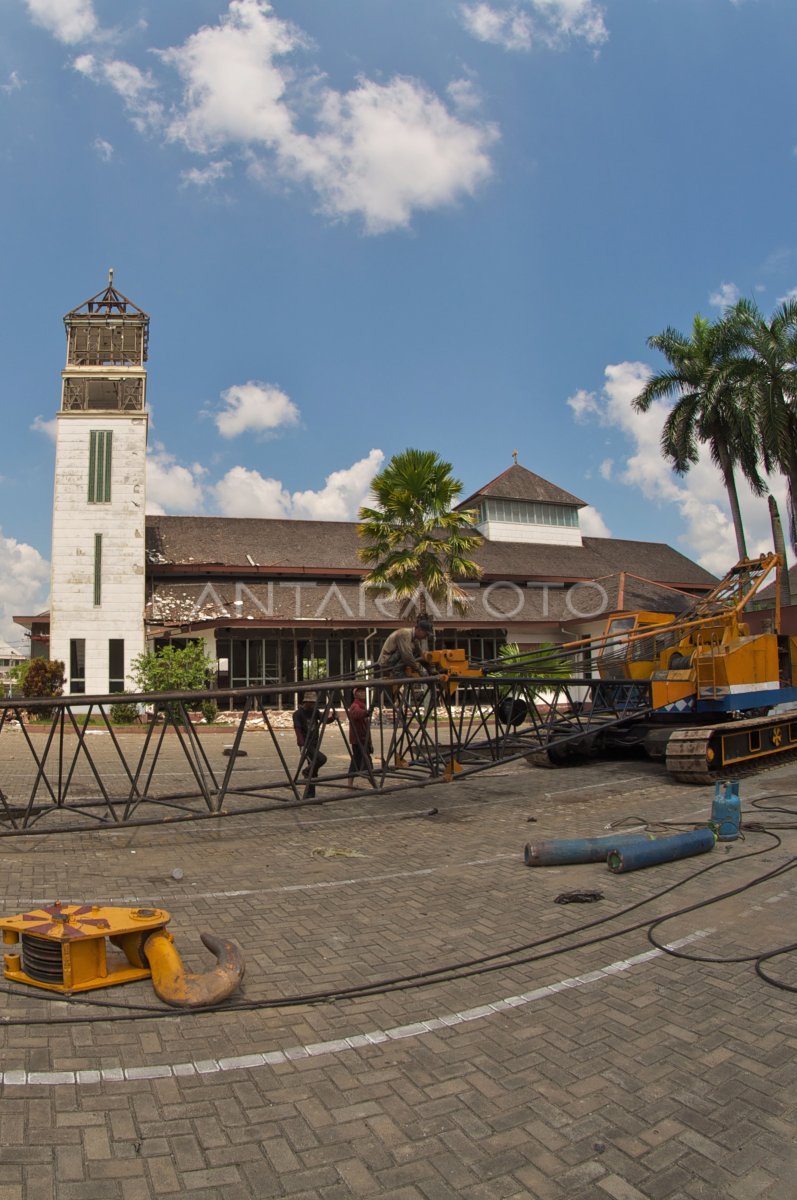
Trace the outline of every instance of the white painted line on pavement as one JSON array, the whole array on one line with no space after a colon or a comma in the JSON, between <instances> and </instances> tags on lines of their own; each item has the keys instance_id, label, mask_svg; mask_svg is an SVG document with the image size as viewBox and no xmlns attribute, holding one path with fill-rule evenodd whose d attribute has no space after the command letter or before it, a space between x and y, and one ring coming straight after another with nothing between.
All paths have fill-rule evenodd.
<instances>
[{"instance_id":1,"label":"white painted line on pavement","mask_svg":"<svg viewBox=\"0 0 797 1200\"><path fill-rule=\"evenodd\" d=\"M587 987L664 955L664 950L652 949L579 976L572 977L514 996L507 997L469 1009L383 1030L373 1030L325 1042L293 1046L261 1053L253 1053L234 1057L125 1068L108 1068L96 1070L37 1071L11 1070L0 1072L0 1082L8 1087L96 1086L98 1082L118 1082L187 1076L242 1070L254 1070L301 1059L339 1054L377 1044L423 1036L428 1033L483 1019L546 999L566 989ZM667 948L675 949L711 935L713 929L703 929L670 943Z\"/></svg>"},{"instance_id":2,"label":"white painted line on pavement","mask_svg":"<svg viewBox=\"0 0 797 1200\"><path fill-rule=\"evenodd\" d=\"M247 896L312 891L361 884L368 884L398 879L432 875L439 870L460 870L465 867L483 865L509 859L518 860L520 855L506 853L488 857L456 863L443 863L436 867L327 881L321 881L305 884L283 885L271 888L231 890L218 892L183 892L180 897L192 902L197 899L238 898ZM135 896L110 897L105 901L108 905L154 903L153 894L149 892L145 897ZM26 910L53 903L52 897L17 900L17 907ZM62 896L62 903L83 903L83 900L69 900ZM167 897L163 894L159 899L165 902ZM104 903L100 898L94 903ZM172 899L179 893L172 893Z\"/></svg>"}]
</instances>

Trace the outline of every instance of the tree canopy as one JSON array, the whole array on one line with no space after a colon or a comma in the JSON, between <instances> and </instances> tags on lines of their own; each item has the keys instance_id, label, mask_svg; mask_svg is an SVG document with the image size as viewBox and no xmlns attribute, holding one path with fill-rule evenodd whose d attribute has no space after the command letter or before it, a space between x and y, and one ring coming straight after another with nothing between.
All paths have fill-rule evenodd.
<instances>
[{"instance_id":1,"label":"tree canopy","mask_svg":"<svg viewBox=\"0 0 797 1200\"><path fill-rule=\"evenodd\" d=\"M797 549L797 299L781 302L768 321L753 302L742 299L727 314L724 321L743 350L727 362L726 372L734 387L738 388L753 412L759 435L762 464L767 471L777 470L785 476L788 484L789 527L793 546Z\"/></svg>"},{"instance_id":2,"label":"tree canopy","mask_svg":"<svg viewBox=\"0 0 797 1200\"><path fill-rule=\"evenodd\" d=\"M360 507L358 533L363 543L358 552L361 561L371 566L364 584L371 592L387 592L399 600L414 600L419 614L428 613L428 604L449 606L458 612L466 612L468 605L467 594L460 583L478 578L482 569L468 557L481 542L481 536L474 528L476 516L467 510L454 510L462 492L462 483L452 475L452 466L433 451L408 449L395 455L375 477L371 485L373 504Z\"/></svg>"},{"instance_id":3,"label":"tree canopy","mask_svg":"<svg viewBox=\"0 0 797 1200\"><path fill-rule=\"evenodd\" d=\"M698 461L700 444L708 445L712 459L721 472L728 496L740 558L747 554L735 472L741 470L756 496L769 491L763 475L778 471L785 475L789 490L789 521L792 544L797 550L797 299L782 302L768 321L752 301L741 300L713 322L697 314L688 337L670 326L647 341L667 359L667 368L653 375L632 403L637 411L646 412L657 399L674 401L662 428L661 451L677 472L683 474Z\"/></svg>"},{"instance_id":4,"label":"tree canopy","mask_svg":"<svg viewBox=\"0 0 797 1200\"><path fill-rule=\"evenodd\" d=\"M652 376L632 403L637 411L646 412L656 399L675 399L663 428L661 438L662 454L681 475L699 460L699 444L708 444L712 460L721 471L730 506L739 557L745 557L747 553L734 469L740 467L754 492L760 496L767 490L758 471L760 438L753 407L745 391L726 368L741 352L743 339L737 327L722 321L713 323L696 314L689 337L670 327L648 339L648 346L660 351L669 363L668 368Z\"/></svg>"}]
</instances>

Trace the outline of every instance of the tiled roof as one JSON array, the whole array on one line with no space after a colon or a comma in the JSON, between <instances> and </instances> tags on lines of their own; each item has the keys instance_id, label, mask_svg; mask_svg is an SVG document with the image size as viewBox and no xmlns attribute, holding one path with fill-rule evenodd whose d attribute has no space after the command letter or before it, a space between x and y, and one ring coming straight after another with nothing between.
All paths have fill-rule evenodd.
<instances>
[{"instance_id":1,"label":"tiled roof","mask_svg":"<svg viewBox=\"0 0 797 1200\"><path fill-rule=\"evenodd\" d=\"M185 574L226 574L239 569L246 575L297 578L308 575L360 578L366 570L356 555L359 543L356 523L246 518L147 516L147 569L153 577L175 574L176 569L185 568ZM484 541L473 554L487 579L558 580L598 579L621 571L675 587L708 588L716 582L713 576L683 555L664 543L585 537L581 546Z\"/></svg>"},{"instance_id":2,"label":"tiled roof","mask_svg":"<svg viewBox=\"0 0 797 1200\"><path fill-rule=\"evenodd\" d=\"M483 497L546 503L579 507L586 507L585 502L518 464L516 463L469 497L456 507L461 508L472 505L473 501Z\"/></svg>"},{"instance_id":3,"label":"tiled roof","mask_svg":"<svg viewBox=\"0 0 797 1200\"><path fill-rule=\"evenodd\" d=\"M351 522L298 521L282 519L147 516L146 523L148 565L156 571L161 563L229 567L257 566L278 572L312 569L360 573L363 568L357 557L357 525Z\"/></svg>"},{"instance_id":4,"label":"tiled roof","mask_svg":"<svg viewBox=\"0 0 797 1200\"><path fill-rule=\"evenodd\" d=\"M694 602L694 595L623 572L600 581L611 595L611 584L616 581L618 586L614 598L613 609L619 611L646 611L659 613L668 612L678 615L687 611Z\"/></svg>"}]
</instances>

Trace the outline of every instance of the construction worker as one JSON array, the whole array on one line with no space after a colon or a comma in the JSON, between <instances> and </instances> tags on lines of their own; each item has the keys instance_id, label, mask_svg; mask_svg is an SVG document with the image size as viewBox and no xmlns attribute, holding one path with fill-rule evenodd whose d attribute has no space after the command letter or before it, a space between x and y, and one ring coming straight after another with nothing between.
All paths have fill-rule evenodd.
<instances>
[{"instance_id":1,"label":"construction worker","mask_svg":"<svg viewBox=\"0 0 797 1200\"><path fill-rule=\"evenodd\" d=\"M315 778L326 763L328 758L320 749L320 742L324 725L333 722L336 716L332 710L324 716L319 712L317 691L307 691L302 696L300 705L293 714L293 725L297 743L302 753L302 757L307 764L302 773L309 781L304 794L306 798L315 798Z\"/></svg>"},{"instance_id":2,"label":"construction worker","mask_svg":"<svg viewBox=\"0 0 797 1200\"><path fill-rule=\"evenodd\" d=\"M376 664L378 675L399 677L412 674L423 674L430 673L429 666L422 657L421 643L430 638L433 632L432 622L426 616L418 616L413 627L397 629L389 635L384 644Z\"/></svg>"},{"instance_id":3,"label":"construction worker","mask_svg":"<svg viewBox=\"0 0 797 1200\"><path fill-rule=\"evenodd\" d=\"M370 726L370 716L367 705L365 688L361 686L354 686L352 696L352 703L347 712L349 727L349 739L351 755L347 782L350 789L354 787L355 775L367 775L371 782L372 786L376 786L373 776L373 765L372 761L373 745Z\"/></svg>"}]
</instances>

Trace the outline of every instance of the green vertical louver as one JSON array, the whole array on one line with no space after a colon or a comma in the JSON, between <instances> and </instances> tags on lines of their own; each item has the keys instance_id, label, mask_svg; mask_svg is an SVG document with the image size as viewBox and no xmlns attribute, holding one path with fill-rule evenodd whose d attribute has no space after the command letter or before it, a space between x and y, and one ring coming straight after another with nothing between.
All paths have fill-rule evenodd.
<instances>
[{"instance_id":1,"label":"green vertical louver","mask_svg":"<svg viewBox=\"0 0 797 1200\"><path fill-rule=\"evenodd\" d=\"M94 542L94 606L100 606L102 597L102 533L95 533Z\"/></svg>"},{"instance_id":2,"label":"green vertical louver","mask_svg":"<svg viewBox=\"0 0 797 1200\"><path fill-rule=\"evenodd\" d=\"M111 499L112 430L100 431L92 430L90 432L88 502L93 503L109 503Z\"/></svg>"}]
</instances>

